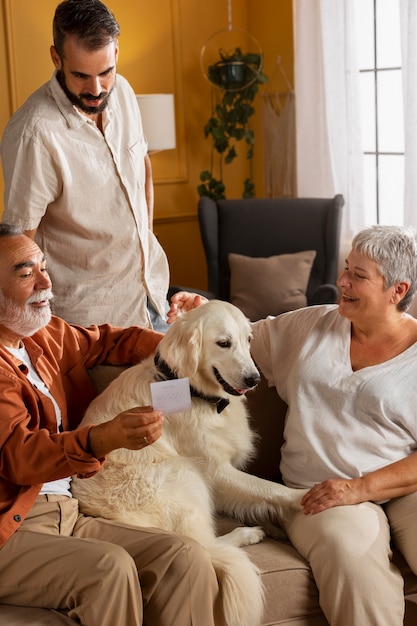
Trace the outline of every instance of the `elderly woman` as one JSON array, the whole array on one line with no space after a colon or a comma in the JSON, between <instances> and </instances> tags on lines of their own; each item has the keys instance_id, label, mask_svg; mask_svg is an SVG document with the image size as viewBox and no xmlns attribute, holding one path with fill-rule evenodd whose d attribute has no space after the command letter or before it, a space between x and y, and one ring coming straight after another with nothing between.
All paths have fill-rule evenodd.
<instances>
[{"instance_id":1,"label":"elderly woman","mask_svg":"<svg viewBox=\"0 0 417 626\"><path fill-rule=\"evenodd\" d=\"M301 501L302 509L288 525L286 530L293 544L310 563L319 590L322 609L331 626L402 626L404 614L403 579L391 562L391 536L413 570L417 574L417 321L406 313L417 288L417 246L415 232L395 226L375 226L361 232L355 237L343 271L337 281L341 293L340 304L309 307L253 323L252 355L264 374L288 405L281 469L284 482L290 487L311 488ZM198 303L179 293L170 316Z\"/></svg>"}]
</instances>

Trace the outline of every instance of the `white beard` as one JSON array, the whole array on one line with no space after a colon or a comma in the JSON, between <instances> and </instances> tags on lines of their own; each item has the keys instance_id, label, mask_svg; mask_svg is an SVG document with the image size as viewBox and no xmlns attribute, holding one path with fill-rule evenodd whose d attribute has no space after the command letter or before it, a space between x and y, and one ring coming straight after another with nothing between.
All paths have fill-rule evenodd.
<instances>
[{"instance_id":1,"label":"white beard","mask_svg":"<svg viewBox=\"0 0 417 626\"><path fill-rule=\"evenodd\" d=\"M41 308L36 308L30 307L31 303L51 299L53 295L51 290L42 290L28 298L23 308L14 303L11 299L5 297L0 290L0 324L23 338L30 336L48 324L51 318L51 310L49 304Z\"/></svg>"}]
</instances>

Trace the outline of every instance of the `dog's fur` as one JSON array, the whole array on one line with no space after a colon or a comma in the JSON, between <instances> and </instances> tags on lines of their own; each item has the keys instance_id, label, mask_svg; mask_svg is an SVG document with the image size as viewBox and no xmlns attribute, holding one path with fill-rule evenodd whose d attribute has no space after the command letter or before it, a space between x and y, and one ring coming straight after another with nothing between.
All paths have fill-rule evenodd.
<instances>
[{"instance_id":1,"label":"dog's fur","mask_svg":"<svg viewBox=\"0 0 417 626\"><path fill-rule=\"evenodd\" d=\"M210 554L222 588L225 616L228 626L255 626L260 623L263 610L262 586L257 569L240 547L261 541L265 532L259 527L241 527L222 537L216 538L214 516L216 511L235 517L244 523L269 525L281 521L286 514L297 509L301 492L250 475L240 470L254 452L254 436L249 427L244 393L259 382L259 374L251 358L249 348L251 331L249 322L237 308L226 302L212 301L184 315L168 330L158 347L159 358L164 361L178 378L188 377L191 387L209 397L217 396L229 400L228 406L219 413L212 402L198 397L192 397L192 410L165 416L162 437L152 445L137 451L120 449L111 453L101 471L87 481L74 478L72 488L83 512L141 526L152 526L190 536L206 547ZM131 407L151 405L150 384L161 378L153 356L121 373L90 406L81 424L100 423Z\"/></svg>"}]
</instances>

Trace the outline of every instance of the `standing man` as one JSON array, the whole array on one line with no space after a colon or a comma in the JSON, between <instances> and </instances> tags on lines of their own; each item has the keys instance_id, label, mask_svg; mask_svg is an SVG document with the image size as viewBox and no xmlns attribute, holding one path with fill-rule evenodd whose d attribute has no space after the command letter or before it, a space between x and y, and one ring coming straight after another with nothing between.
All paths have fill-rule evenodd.
<instances>
[{"instance_id":1,"label":"standing man","mask_svg":"<svg viewBox=\"0 0 417 626\"><path fill-rule=\"evenodd\" d=\"M135 94L125 79L117 73L119 25L111 12L100 0L65 0L57 6L53 22L53 44L50 51L55 71L50 81L38 89L13 116L6 127L0 147L5 183L5 204L4 221L21 225L27 235L35 239L48 256L50 271L55 287L53 312L67 321L85 326L107 322L119 326L141 325L165 331L166 298L169 282L169 269L166 255L152 232L153 196L151 167Z\"/></svg>"},{"instance_id":2,"label":"standing man","mask_svg":"<svg viewBox=\"0 0 417 626\"><path fill-rule=\"evenodd\" d=\"M161 434L163 415L149 407L134 407L97 426L76 429L93 394L86 368L102 363L123 364L141 361L153 351L161 338L159 333L138 327L122 329L106 325L84 328L72 326L51 314L49 303L52 294L45 256L38 246L18 228L1 223L0 230L0 603L64 610L76 623L86 626L203 626L224 626L218 583L208 552L192 539L152 528L142 528L81 514L70 489L72 474L87 479L105 466L105 454L121 447L138 450L156 441Z\"/></svg>"}]
</instances>

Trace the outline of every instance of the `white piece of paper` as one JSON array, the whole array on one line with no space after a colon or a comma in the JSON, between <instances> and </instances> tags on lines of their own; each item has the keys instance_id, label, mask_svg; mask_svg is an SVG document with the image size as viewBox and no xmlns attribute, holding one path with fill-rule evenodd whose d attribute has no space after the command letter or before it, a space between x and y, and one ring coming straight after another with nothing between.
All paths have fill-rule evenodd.
<instances>
[{"instance_id":1,"label":"white piece of paper","mask_svg":"<svg viewBox=\"0 0 417 626\"><path fill-rule=\"evenodd\" d=\"M177 379L157 382L150 384L153 408L156 410L161 410L166 416L174 413L191 409L191 398L189 380L188 378Z\"/></svg>"}]
</instances>

